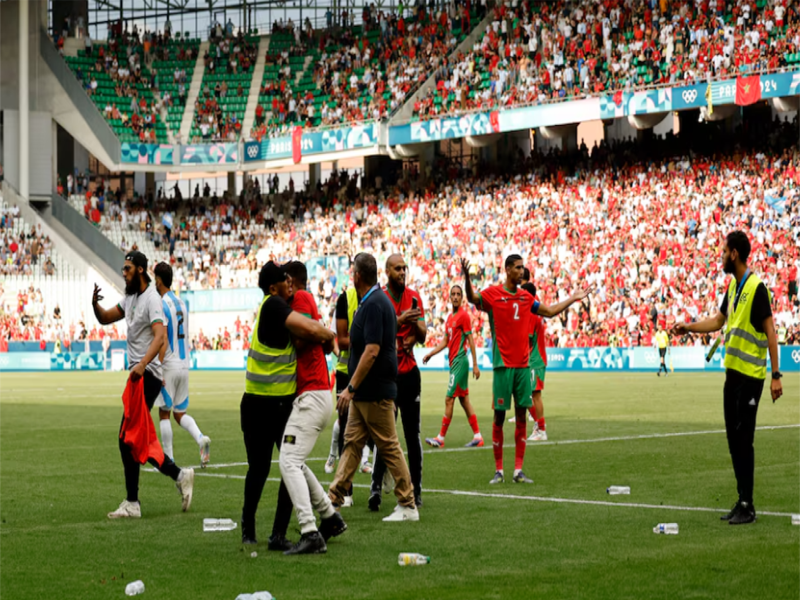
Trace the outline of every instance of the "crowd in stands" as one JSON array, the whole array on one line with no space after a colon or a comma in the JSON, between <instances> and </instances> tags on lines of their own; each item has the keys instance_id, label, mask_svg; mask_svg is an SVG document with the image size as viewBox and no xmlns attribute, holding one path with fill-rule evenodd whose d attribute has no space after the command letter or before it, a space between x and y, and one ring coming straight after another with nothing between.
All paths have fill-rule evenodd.
<instances>
[{"instance_id":1,"label":"crowd in stands","mask_svg":"<svg viewBox=\"0 0 800 600\"><path fill-rule=\"evenodd\" d=\"M800 260L800 156L796 144L797 122L767 122L741 124L733 138L713 123L657 143L616 142L566 153L520 155L505 163L503 172L484 167L466 171L446 162L435 166L426 182L413 173L391 186L361 190L357 178L340 171L313 190L261 190L257 182L249 181L238 197L218 196L196 189L192 198L139 199L117 207L116 219L136 214L139 224L148 223L162 256L174 264L178 289L255 287L259 267L268 260L310 259L322 256L351 256L362 249L375 253L381 261L392 252L402 252L410 266L408 285L420 291L426 307L433 345L442 334L450 283L460 280L459 260L466 257L480 286L502 278L502 258L513 251L525 257L543 301L556 302L580 282L597 283L598 289L587 304L553 321L548 329L553 346L649 344L655 324L667 327L679 320L715 312L726 278L719 266L721 242L728 231L741 228L750 234L753 245L750 263L771 289L777 325L786 327L789 338L800 335L797 287ZM347 273L329 271L311 283L323 315L331 316L338 290L347 283ZM476 315L476 327L481 328L480 345L488 342L489 326ZM167 212L170 229L162 225Z\"/></svg>"},{"instance_id":2,"label":"crowd in stands","mask_svg":"<svg viewBox=\"0 0 800 600\"><path fill-rule=\"evenodd\" d=\"M15 226L19 217L19 208L15 206L11 207L3 206L0 211L0 275L31 275L35 267L40 266L39 272L46 276L52 276L56 274L56 269L51 257L52 243L48 236L43 234L39 225L27 232L20 228Z\"/></svg>"},{"instance_id":3,"label":"crowd in stands","mask_svg":"<svg viewBox=\"0 0 800 600\"><path fill-rule=\"evenodd\" d=\"M67 353L76 342L101 341L107 336L110 340L126 339L116 326L102 327L95 322L93 315L89 322L85 319L75 322L65 323L57 299L45 298L40 290L32 285L27 289L21 289L15 294L6 292L0 283L0 346L0 351L7 351L7 342L40 342L40 350L45 350L47 342L58 342L58 348Z\"/></svg>"},{"instance_id":4,"label":"crowd in stands","mask_svg":"<svg viewBox=\"0 0 800 600\"><path fill-rule=\"evenodd\" d=\"M254 126L251 132L253 138L286 134L294 124L312 127L383 119L403 104L405 100L430 74L471 30L470 4L449 3L431 11L421 4L408 16L402 8L396 13L380 11L373 6L364 6L361 25L323 31L316 37L310 36L310 21L303 30L291 23L275 25L272 39L279 40L281 35L288 36L294 42L287 45L270 43ZM305 56L310 56L312 64L306 68Z\"/></svg>"},{"instance_id":5,"label":"crowd in stands","mask_svg":"<svg viewBox=\"0 0 800 600\"><path fill-rule=\"evenodd\" d=\"M792 62L800 46L800 5L782 0L668 0L636 2L617 0L599 3L588 0L547 2L529 0L500 0L493 8L492 21L470 51L450 58L435 71L435 86L414 104L414 115L424 118L473 110L493 110L509 106L583 97L609 91L632 90L659 84L688 84L715 79L727 79L746 72L779 69Z\"/></svg>"}]
</instances>

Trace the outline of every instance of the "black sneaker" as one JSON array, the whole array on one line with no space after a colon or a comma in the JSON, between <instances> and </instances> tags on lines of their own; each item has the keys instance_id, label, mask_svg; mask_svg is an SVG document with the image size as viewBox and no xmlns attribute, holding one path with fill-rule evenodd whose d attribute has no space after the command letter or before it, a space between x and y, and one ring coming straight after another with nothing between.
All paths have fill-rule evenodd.
<instances>
[{"instance_id":1,"label":"black sneaker","mask_svg":"<svg viewBox=\"0 0 800 600\"><path fill-rule=\"evenodd\" d=\"M319 531L312 531L301 536L299 542L284 552L285 555L306 554L318 554L327 552L327 547L325 541Z\"/></svg>"},{"instance_id":2,"label":"black sneaker","mask_svg":"<svg viewBox=\"0 0 800 600\"><path fill-rule=\"evenodd\" d=\"M269 537L268 544L268 550L273 551L287 551L293 548L293 543L282 534L279 535L273 535Z\"/></svg>"},{"instance_id":3,"label":"black sneaker","mask_svg":"<svg viewBox=\"0 0 800 600\"><path fill-rule=\"evenodd\" d=\"M724 515L720 517L720 520L725 521L730 521L731 518L736 514L736 510L739 504L738 500L733 506L729 512Z\"/></svg>"},{"instance_id":4,"label":"black sneaker","mask_svg":"<svg viewBox=\"0 0 800 600\"><path fill-rule=\"evenodd\" d=\"M756 522L756 513L754 507L751 503L743 502L739 502L736 510L735 508L735 513L728 522L731 525L746 524Z\"/></svg>"},{"instance_id":5,"label":"black sneaker","mask_svg":"<svg viewBox=\"0 0 800 600\"><path fill-rule=\"evenodd\" d=\"M421 496L422 495L416 495L414 500L415 504L416 507L419 508L423 506L423 502Z\"/></svg>"},{"instance_id":6,"label":"black sneaker","mask_svg":"<svg viewBox=\"0 0 800 600\"><path fill-rule=\"evenodd\" d=\"M374 512L378 512L380 509L381 501L382 501L380 492L372 492L368 500L368 506L370 511Z\"/></svg>"},{"instance_id":7,"label":"black sneaker","mask_svg":"<svg viewBox=\"0 0 800 600\"><path fill-rule=\"evenodd\" d=\"M257 540L254 533L248 533L243 531L242 536L242 545L257 545Z\"/></svg>"},{"instance_id":8,"label":"black sneaker","mask_svg":"<svg viewBox=\"0 0 800 600\"><path fill-rule=\"evenodd\" d=\"M255 525L255 522L247 523L245 519L242 519L242 544L254 545L257 544Z\"/></svg>"},{"instance_id":9,"label":"black sneaker","mask_svg":"<svg viewBox=\"0 0 800 600\"><path fill-rule=\"evenodd\" d=\"M331 517L321 520L319 531L326 543L330 538L338 536L345 532L348 527L346 523L338 512L335 512Z\"/></svg>"}]
</instances>

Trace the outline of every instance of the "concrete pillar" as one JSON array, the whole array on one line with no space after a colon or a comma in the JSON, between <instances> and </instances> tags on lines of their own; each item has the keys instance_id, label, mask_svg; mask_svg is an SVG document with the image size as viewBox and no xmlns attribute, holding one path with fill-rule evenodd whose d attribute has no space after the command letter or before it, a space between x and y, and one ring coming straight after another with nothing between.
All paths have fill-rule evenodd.
<instances>
[{"instance_id":1,"label":"concrete pillar","mask_svg":"<svg viewBox=\"0 0 800 600\"><path fill-rule=\"evenodd\" d=\"M418 156L420 177L423 182L427 182L432 175L434 166L436 151L435 153L436 143L427 143L429 144L424 144Z\"/></svg>"},{"instance_id":2,"label":"concrete pillar","mask_svg":"<svg viewBox=\"0 0 800 600\"><path fill-rule=\"evenodd\" d=\"M238 192L237 193L236 178L236 172L235 171L231 172L228 172L227 177L227 190L229 196L236 196Z\"/></svg>"},{"instance_id":3,"label":"concrete pillar","mask_svg":"<svg viewBox=\"0 0 800 600\"><path fill-rule=\"evenodd\" d=\"M21 2L19 6L19 105L20 112L19 137L19 193L27 201L29 197L29 171L30 151L29 147L30 135L29 87L29 2Z\"/></svg>"},{"instance_id":4,"label":"concrete pillar","mask_svg":"<svg viewBox=\"0 0 800 600\"><path fill-rule=\"evenodd\" d=\"M155 195L156 197L155 190L155 173L151 172L145 172L145 195L152 194L155 199Z\"/></svg>"},{"instance_id":5,"label":"concrete pillar","mask_svg":"<svg viewBox=\"0 0 800 600\"><path fill-rule=\"evenodd\" d=\"M311 191L315 190L317 185L321 180L321 163L308 164L309 169L308 173L309 183L309 188ZM365 166L366 164L366 158L365 160Z\"/></svg>"}]
</instances>

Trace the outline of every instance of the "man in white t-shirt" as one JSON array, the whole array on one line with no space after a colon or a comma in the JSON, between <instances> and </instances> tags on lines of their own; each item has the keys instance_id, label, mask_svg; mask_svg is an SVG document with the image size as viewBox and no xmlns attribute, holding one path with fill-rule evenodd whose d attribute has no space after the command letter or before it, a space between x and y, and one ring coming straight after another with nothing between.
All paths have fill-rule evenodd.
<instances>
[{"instance_id":1,"label":"man in white t-shirt","mask_svg":"<svg viewBox=\"0 0 800 600\"><path fill-rule=\"evenodd\" d=\"M148 414L162 390L162 368L158 356L165 337L163 312L161 299L147 272L147 258L142 252L132 251L126 255L123 270L125 282L125 297L111 309L104 309L98 304L102 299L100 288L95 284L92 303L95 316L101 325L107 325L125 319L127 326L127 354L131 381L143 380L144 393ZM138 493L140 465L133 456L132 448L120 436L119 444L125 475L127 496L118 509L108 514L108 518L141 518L141 512ZM192 502L194 474L192 469L181 469L167 455L160 464L153 458L148 459L161 473L170 477L176 482L176 486L182 497L182 509L187 512ZM120 433L124 433L121 424Z\"/></svg>"}]
</instances>

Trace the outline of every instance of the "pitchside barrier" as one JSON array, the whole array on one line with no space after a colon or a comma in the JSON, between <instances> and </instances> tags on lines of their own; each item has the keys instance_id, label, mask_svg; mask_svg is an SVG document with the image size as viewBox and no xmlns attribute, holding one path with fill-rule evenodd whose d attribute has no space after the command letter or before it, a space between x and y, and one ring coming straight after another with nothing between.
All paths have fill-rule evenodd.
<instances>
[{"instance_id":1,"label":"pitchside barrier","mask_svg":"<svg viewBox=\"0 0 800 600\"><path fill-rule=\"evenodd\" d=\"M630 348L594 347L590 348L547 348L548 370L553 371L626 371L631 372L657 370L660 361L657 349L640 347ZM114 348L113 353L117 354L112 362L112 351L104 357L103 351L54 353L45 351L0 353L0 371L28 371L119 370L122 359L119 355L122 349ZM719 348L709 363L705 359L709 347L672 347L666 357L667 368L676 371L724 371L724 347ZM247 351L197 351L191 353L193 370L244 370L247 358ZM780 370L784 372L800 372L800 346L779 346ZM427 365L422 365L422 358L430 349L416 348L415 353L421 370L442 371L448 369L448 357L446 351L432 358ZM491 349L478 349L479 366L484 371L491 370ZM127 368L127 357L123 362Z\"/></svg>"}]
</instances>

